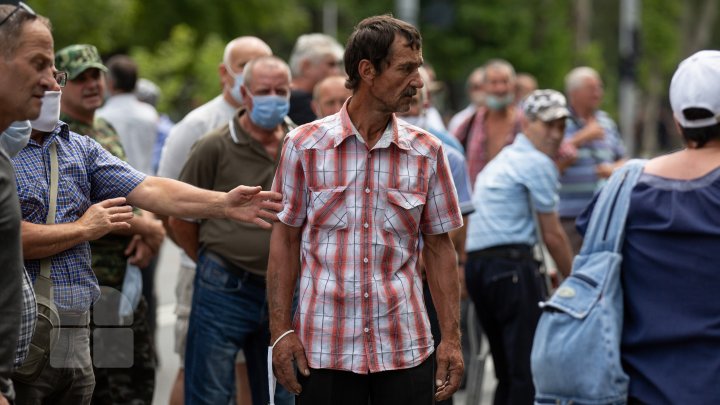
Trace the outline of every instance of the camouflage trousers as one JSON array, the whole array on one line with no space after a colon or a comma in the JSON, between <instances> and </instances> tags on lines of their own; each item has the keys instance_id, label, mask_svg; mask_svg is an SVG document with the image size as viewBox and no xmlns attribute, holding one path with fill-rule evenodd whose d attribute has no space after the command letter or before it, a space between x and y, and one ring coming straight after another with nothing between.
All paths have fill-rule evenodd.
<instances>
[{"instance_id":1,"label":"camouflage trousers","mask_svg":"<svg viewBox=\"0 0 720 405\"><path fill-rule=\"evenodd\" d=\"M108 319L108 316L99 315L97 310L93 311L92 334L93 362L96 384L92 399L92 405L151 405L153 396L155 384L155 370L157 363L153 338L148 325L147 315L148 307L145 299L141 297L138 306L133 315L132 323L118 319L115 325L107 325L97 322L98 318ZM112 304L108 306L118 308Z\"/></svg>"}]
</instances>

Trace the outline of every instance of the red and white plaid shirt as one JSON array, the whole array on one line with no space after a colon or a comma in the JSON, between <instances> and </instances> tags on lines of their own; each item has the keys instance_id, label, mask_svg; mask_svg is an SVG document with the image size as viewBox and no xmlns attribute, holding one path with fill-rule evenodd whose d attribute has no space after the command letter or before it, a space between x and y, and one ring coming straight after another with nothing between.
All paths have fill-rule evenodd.
<instances>
[{"instance_id":1,"label":"red and white plaid shirt","mask_svg":"<svg viewBox=\"0 0 720 405\"><path fill-rule=\"evenodd\" d=\"M302 233L299 304L293 320L294 328L304 346L311 367L344 370L362 374L413 367L424 361L433 351L433 342L423 297L421 276L417 268L420 232L427 234L445 233L463 224L450 170L439 139L394 117L377 143L370 151L349 119L345 103L339 113L300 127L289 134L283 148L281 160L274 179L273 190L283 193L283 210L278 216L283 223L296 227L304 226Z\"/></svg>"}]
</instances>

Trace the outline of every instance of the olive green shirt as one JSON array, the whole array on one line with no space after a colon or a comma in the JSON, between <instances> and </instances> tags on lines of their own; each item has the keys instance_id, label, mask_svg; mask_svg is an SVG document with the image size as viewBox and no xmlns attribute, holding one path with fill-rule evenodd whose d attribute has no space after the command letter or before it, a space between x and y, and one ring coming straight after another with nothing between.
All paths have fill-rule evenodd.
<instances>
[{"instance_id":1,"label":"olive green shirt","mask_svg":"<svg viewBox=\"0 0 720 405\"><path fill-rule=\"evenodd\" d=\"M127 261L124 251L131 240L130 236L109 234L90 243L92 257L91 265L100 285L107 286L120 290L123 282L126 269ZM123 161L127 161L125 153L117 133L108 122L100 118L96 118L92 126L77 121L62 113L60 119L68 124L70 131L90 137L96 141L106 150Z\"/></svg>"},{"instance_id":2,"label":"olive green shirt","mask_svg":"<svg viewBox=\"0 0 720 405\"><path fill-rule=\"evenodd\" d=\"M259 185L265 190L270 190L281 150L279 146L277 156L270 156L262 145L241 128L238 118L247 111L240 109L233 120L233 132L228 124L218 128L201 137L193 146L187 161L181 172L179 180L204 189L226 192L240 185L254 186ZM271 231L262 229L256 225L225 219L207 219L200 222L199 231L199 242L201 249L205 249L221 257L230 265L255 274L265 275L267 266ZM285 133L289 132L287 126Z\"/></svg>"}]
</instances>

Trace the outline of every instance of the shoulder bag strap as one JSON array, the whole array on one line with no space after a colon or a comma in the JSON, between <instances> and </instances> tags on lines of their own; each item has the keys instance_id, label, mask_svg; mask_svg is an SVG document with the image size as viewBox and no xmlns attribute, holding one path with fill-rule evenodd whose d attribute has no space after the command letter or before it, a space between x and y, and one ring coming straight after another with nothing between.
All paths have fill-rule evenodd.
<instances>
[{"instance_id":1,"label":"shoulder bag strap","mask_svg":"<svg viewBox=\"0 0 720 405\"><path fill-rule=\"evenodd\" d=\"M59 175L57 149L56 142L52 142L49 147L50 151L50 189L48 215L47 214L46 224L54 224L55 222L57 200ZM35 282L34 288L37 295L48 298L52 303L54 299L53 284L51 278L51 256L41 260L41 270Z\"/></svg>"},{"instance_id":2,"label":"shoulder bag strap","mask_svg":"<svg viewBox=\"0 0 720 405\"><path fill-rule=\"evenodd\" d=\"M643 171L646 160L635 159L628 162L614 173L601 191L598 197L593 211L580 254L585 254L603 251L619 252L624 238L624 228L630 204L631 193Z\"/></svg>"}]
</instances>

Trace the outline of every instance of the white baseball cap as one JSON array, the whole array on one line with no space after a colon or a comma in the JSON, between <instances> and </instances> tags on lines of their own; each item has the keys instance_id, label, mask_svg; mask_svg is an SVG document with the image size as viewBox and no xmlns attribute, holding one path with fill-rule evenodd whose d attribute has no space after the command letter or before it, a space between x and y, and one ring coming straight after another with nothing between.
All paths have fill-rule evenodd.
<instances>
[{"instance_id":1,"label":"white baseball cap","mask_svg":"<svg viewBox=\"0 0 720 405\"><path fill-rule=\"evenodd\" d=\"M720 123L720 51L710 50L703 50L694 54L680 63L671 81L669 95L674 116L681 126L687 128L698 128L711 126ZM713 113L712 117L697 119L688 119L682 111L689 108L695 108L706 109Z\"/></svg>"}]
</instances>

